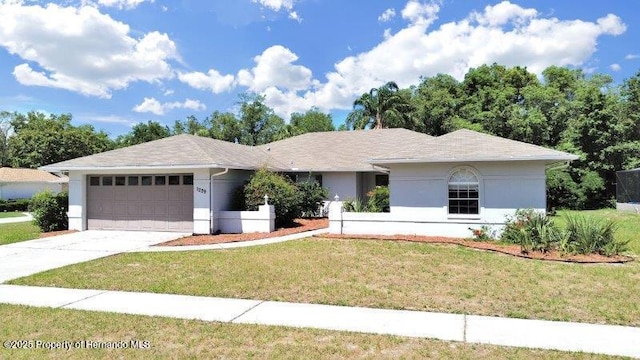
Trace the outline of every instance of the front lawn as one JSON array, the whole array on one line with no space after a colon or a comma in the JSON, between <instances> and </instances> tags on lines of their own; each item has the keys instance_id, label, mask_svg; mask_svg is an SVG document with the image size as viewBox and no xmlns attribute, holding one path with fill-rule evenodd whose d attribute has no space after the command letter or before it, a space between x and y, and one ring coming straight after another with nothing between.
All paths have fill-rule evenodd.
<instances>
[{"instance_id":1,"label":"front lawn","mask_svg":"<svg viewBox=\"0 0 640 360\"><path fill-rule=\"evenodd\" d=\"M557 224L564 227L566 223L565 215L575 215L598 218L608 220L614 220L618 225L618 230L615 236L618 240L629 241L629 252L635 255L640 255L640 215L630 212L617 211L616 209L599 209L601 210L583 211L578 211L566 210L558 211L557 215L553 217Z\"/></svg>"},{"instance_id":2,"label":"front lawn","mask_svg":"<svg viewBox=\"0 0 640 360\"><path fill-rule=\"evenodd\" d=\"M230 250L169 253L128 253L50 271L11 281L12 284L153 292L358 306L399 309L409 309L485 315L616 324L640 326L640 264L636 261L622 265L582 265L536 261L455 246L390 241L307 239L266 246Z\"/></svg>"},{"instance_id":3,"label":"front lawn","mask_svg":"<svg viewBox=\"0 0 640 360\"><path fill-rule=\"evenodd\" d=\"M17 242L34 239L39 237L41 233L40 229L30 221L27 222L0 224L0 245L4 245Z\"/></svg>"},{"instance_id":4,"label":"front lawn","mask_svg":"<svg viewBox=\"0 0 640 360\"><path fill-rule=\"evenodd\" d=\"M504 358L531 359L551 358L558 359L603 359L612 357L598 355L459 343L413 338L267 326L219 323L140 316L7 305L0 305L0 317L2 321L0 336L1 340L40 340L46 342L73 341L127 342L131 340L148 341L148 349L105 350L101 349L41 350L0 348L0 358L13 359L54 358L76 359L153 358L219 358L240 359L251 358L304 359L387 358L500 359Z\"/></svg>"},{"instance_id":5,"label":"front lawn","mask_svg":"<svg viewBox=\"0 0 640 360\"><path fill-rule=\"evenodd\" d=\"M3 218L21 217L25 215L21 212L0 212L0 219Z\"/></svg>"}]
</instances>

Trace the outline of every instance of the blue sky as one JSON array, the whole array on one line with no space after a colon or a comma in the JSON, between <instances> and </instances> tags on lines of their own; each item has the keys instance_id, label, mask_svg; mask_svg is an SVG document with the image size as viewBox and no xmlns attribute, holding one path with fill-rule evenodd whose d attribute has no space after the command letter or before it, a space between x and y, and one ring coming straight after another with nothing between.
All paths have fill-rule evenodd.
<instances>
[{"instance_id":1,"label":"blue sky","mask_svg":"<svg viewBox=\"0 0 640 360\"><path fill-rule=\"evenodd\" d=\"M420 77L447 72L460 80L468 69L486 63L526 66L536 74L552 64L580 68L587 73L607 73L618 83L640 71L640 4L633 0L538 1L420 0L382 1L297 0L69 0L53 2L42 1L0 0L0 110L24 112L32 110L54 113L72 113L77 124L89 123L115 136L128 132L133 124L153 120L168 124L192 114L202 120L215 111L237 111L238 94L249 91L265 95L267 104L286 119L293 112L303 112L313 106L332 113L335 122L340 123L358 95L391 79L403 87L418 83Z\"/></svg>"}]
</instances>

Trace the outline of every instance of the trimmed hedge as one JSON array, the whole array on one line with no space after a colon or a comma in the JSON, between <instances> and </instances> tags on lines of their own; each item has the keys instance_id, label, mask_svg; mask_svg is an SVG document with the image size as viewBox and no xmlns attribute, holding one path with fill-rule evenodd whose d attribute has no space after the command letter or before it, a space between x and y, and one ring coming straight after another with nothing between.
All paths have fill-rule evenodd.
<instances>
[{"instance_id":1,"label":"trimmed hedge","mask_svg":"<svg viewBox=\"0 0 640 360\"><path fill-rule=\"evenodd\" d=\"M24 212L28 210L30 199L18 199L14 200L0 200L0 212Z\"/></svg>"},{"instance_id":2,"label":"trimmed hedge","mask_svg":"<svg viewBox=\"0 0 640 360\"><path fill-rule=\"evenodd\" d=\"M68 229L68 218L67 214L68 208L68 192L62 192L55 194L48 190L45 190L34 195L29 206L29 210L33 215L35 224L44 232L63 230Z\"/></svg>"}]
</instances>

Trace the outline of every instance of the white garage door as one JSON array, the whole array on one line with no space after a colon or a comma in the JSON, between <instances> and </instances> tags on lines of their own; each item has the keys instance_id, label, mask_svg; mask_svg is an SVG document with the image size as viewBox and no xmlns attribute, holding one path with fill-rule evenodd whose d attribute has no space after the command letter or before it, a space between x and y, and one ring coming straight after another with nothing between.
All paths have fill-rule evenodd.
<instances>
[{"instance_id":1,"label":"white garage door","mask_svg":"<svg viewBox=\"0 0 640 360\"><path fill-rule=\"evenodd\" d=\"M168 231L189 233L193 231L193 174L172 174L166 175L159 174L155 175L104 175L88 176L87 205L88 229L115 230Z\"/></svg>"}]
</instances>

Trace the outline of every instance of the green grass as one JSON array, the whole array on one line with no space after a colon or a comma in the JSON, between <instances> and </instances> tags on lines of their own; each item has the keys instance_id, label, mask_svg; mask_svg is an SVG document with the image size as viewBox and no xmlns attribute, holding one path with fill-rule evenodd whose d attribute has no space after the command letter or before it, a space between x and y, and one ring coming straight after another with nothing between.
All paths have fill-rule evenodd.
<instances>
[{"instance_id":1,"label":"green grass","mask_svg":"<svg viewBox=\"0 0 640 360\"><path fill-rule=\"evenodd\" d=\"M4 224L0 224L0 245L4 245L27 240L38 238L42 231L35 225L30 221L28 222L12 223Z\"/></svg>"},{"instance_id":2,"label":"green grass","mask_svg":"<svg viewBox=\"0 0 640 360\"><path fill-rule=\"evenodd\" d=\"M411 359L433 358L450 359L597 359L614 358L599 355L469 344L423 339L308 329L206 322L199 321L69 310L6 305L0 305L0 317L2 321L0 336L1 340L38 340L46 342L89 340L93 341L112 342L136 340L148 341L149 348L117 350L83 349L59 350L0 349L0 358L6 359L61 358L69 359L160 358L223 358L234 359L257 358L298 359L343 359L347 358L386 359L406 358Z\"/></svg>"},{"instance_id":3,"label":"green grass","mask_svg":"<svg viewBox=\"0 0 640 360\"><path fill-rule=\"evenodd\" d=\"M640 215L630 212L622 212L615 209L599 209L601 210L585 211L572 211L568 210L558 211L557 215L553 217L554 221L563 228L566 224L566 220L565 215L578 215L609 220L613 220L617 223L618 227L615 237L617 239L625 241L629 241L629 252L636 256L640 255Z\"/></svg>"},{"instance_id":4,"label":"green grass","mask_svg":"<svg viewBox=\"0 0 640 360\"><path fill-rule=\"evenodd\" d=\"M389 241L308 239L271 245L231 250L158 253L128 253L50 271L11 281L12 284L119 290L242 298L446 312L640 326L640 263L636 261L622 265L584 265L537 261L455 246Z\"/></svg>"},{"instance_id":5,"label":"green grass","mask_svg":"<svg viewBox=\"0 0 640 360\"><path fill-rule=\"evenodd\" d=\"M0 212L0 219L3 218L21 217L25 215L21 212Z\"/></svg>"}]
</instances>

